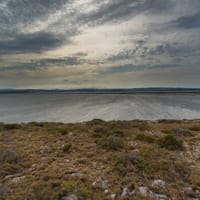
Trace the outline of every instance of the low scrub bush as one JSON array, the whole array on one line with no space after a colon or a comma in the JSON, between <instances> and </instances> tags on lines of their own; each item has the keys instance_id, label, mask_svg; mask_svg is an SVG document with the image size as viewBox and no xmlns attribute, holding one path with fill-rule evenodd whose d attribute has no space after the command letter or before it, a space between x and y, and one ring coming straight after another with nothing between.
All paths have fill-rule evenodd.
<instances>
[{"instance_id":1,"label":"low scrub bush","mask_svg":"<svg viewBox=\"0 0 200 200\"><path fill-rule=\"evenodd\" d=\"M135 138L137 140L149 143L154 143L155 142L155 138L152 136L145 134L137 134Z\"/></svg>"},{"instance_id":2,"label":"low scrub bush","mask_svg":"<svg viewBox=\"0 0 200 200\"><path fill-rule=\"evenodd\" d=\"M180 123L181 121L180 120L170 119L161 119L157 121L160 123L170 124L175 123Z\"/></svg>"},{"instance_id":3,"label":"low scrub bush","mask_svg":"<svg viewBox=\"0 0 200 200\"><path fill-rule=\"evenodd\" d=\"M98 125L102 125L105 124L105 121L101 119L93 119L93 120L87 123L92 126Z\"/></svg>"},{"instance_id":4,"label":"low scrub bush","mask_svg":"<svg viewBox=\"0 0 200 200\"><path fill-rule=\"evenodd\" d=\"M62 152L68 153L71 149L72 145L68 143L64 145L62 149L64 151Z\"/></svg>"},{"instance_id":5,"label":"low scrub bush","mask_svg":"<svg viewBox=\"0 0 200 200\"><path fill-rule=\"evenodd\" d=\"M145 131L150 130L150 126L149 126L147 121L134 120L133 122L132 120L132 127L135 128L139 129L141 131Z\"/></svg>"},{"instance_id":6,"label":"low scrub bush","mask_svg":"<svg viewBox=\"0 0 200 200\"><path fill-rule=\"evenodd\" d=\"M21 127L21 125L19 124L4 124L2 127L3 130L7 130L20 129Z\"/></svg>"},{"instance_id":7,"label":"low scrub bush","mask_svg":"<svg viewBox=\"0 0 200 200\"><path fill-rule=\"evenodd\" d=\"M0 149L0 163L15 163L19 161L20 157L18 153L14 150L6 149Z\"/></svg>"},{"instance_id":8,"label":"low scrub bush","mask_svg":"<svg viewBox=\"0 0 200 200\"><path fill-rule=\"evenodd\" d=\"M127 167L128 168L129 161L126 155L124 154L119 154L117 155L113 155L111 159L113 162L114 160L114 166L113 170L118 172L123 175L127 175L126 174L128 171Z\"/></svg>"},{"instance_id":9,"label":"low scrub bush","mask_svg":"<svg viewBox=\"0 0 200 200\"><path fill-rule=\"evenodd\" d=\"M106 149L110 150L114 150L115 151L120 149L123 148L124 145L123 140L121 137L117 136L111 136L107 137L104 137L100 142L101 146Z\"/></svg>"},{"instance_id":10,"label":"low scrub bush","mask_svg":"<svg viewBox=\"0 0 200 200\"><path fill-rule=\"evenodd\" d=\"M58 131L60 133L63 135L66 135L70 132L68 130L63 128L59 128Z\"/></svg>"},{"instance_id":11,"label":"low scrub bush","mask_svg":"<svg viewBox=\"0 0 200 200\"><path fill-rule=\"evenodd\" d=\"M165 148L169 150L183 150L183 141L181 139L177 139L175 136L171 135L167 135L163 137L162 137L157 140L157 143L160 147Z\"/></svg>"},{"instance_id":12,"label":"low scrub bush","mask_svg":"<svg viewBox=\"0 0 200 200\"><path fill-rule=\"evenodd\" d=\"M172 134L178 136L182 136L186 137L193 136L191 132L187 129L181 128L176 128L174 129L168 130L164 130L161 132L168 134Z\"/></svg>"},{"instance_id":13,"label":"low scrub bush","mask_svg":"<svg viewBox=\"0 0 200 200\"><path fill-rule=\"evenodd\" d=\"M200 131L200 127L198 126L192 126L194 127L190 127L189 130L194 131Z\"/></svg>"}]
</instances>

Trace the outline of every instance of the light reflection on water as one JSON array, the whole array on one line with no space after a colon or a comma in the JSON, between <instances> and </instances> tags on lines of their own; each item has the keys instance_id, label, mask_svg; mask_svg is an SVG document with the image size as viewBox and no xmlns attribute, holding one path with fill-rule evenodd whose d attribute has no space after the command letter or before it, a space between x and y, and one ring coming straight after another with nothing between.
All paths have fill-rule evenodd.
<instances>
[{"instance_id":1,"label":"light reflection on water","mask_svg":"<svg viewBox=\"0 0 200 200\"><path fill-rule=\"evenodd\" d=\"M121 120L144 119L150 120L163 119L189 119L200 118L200 94L75 94L53 93L48 94L44 93L39 94L0 94L0 121L7 123L38 121L48 121L71 122L87 121L96 118L100 118L106 120Z\"/></svg>"}]
</instances>

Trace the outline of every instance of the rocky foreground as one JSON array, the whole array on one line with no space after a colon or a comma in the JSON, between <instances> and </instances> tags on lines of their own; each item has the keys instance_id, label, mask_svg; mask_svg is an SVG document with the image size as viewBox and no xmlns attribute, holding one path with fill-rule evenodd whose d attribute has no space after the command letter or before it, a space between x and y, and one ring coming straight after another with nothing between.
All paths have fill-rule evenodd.
<instances>
[{"instance_id":1,"label":"rocky foreground","mask_svg":"<svg viewBox=\"0 0 200 200\"><path fill-rule=\"evenodd\" d=\"M200 199L200 120L185 120L181 121L169 120L161 120L156 122L146 121L114 121L106 122L96 119L90 122L73 124L51 123L6 124L0 124L0 200L15 200L80 200L89 199L93 200L116 199L146 200L144 199L166 200L170 199L177 200L196 200Z\"/></svg>"}]
</instances>

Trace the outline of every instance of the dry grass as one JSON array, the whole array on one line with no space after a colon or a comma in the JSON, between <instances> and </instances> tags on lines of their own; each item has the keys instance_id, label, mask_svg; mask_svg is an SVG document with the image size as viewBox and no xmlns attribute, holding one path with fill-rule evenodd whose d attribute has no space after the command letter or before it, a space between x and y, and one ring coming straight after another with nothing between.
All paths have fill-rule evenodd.
<instances>
[{"instance_id":1,"label":"dry grass","mask_svg":"<svg viewBox=\"0 0 200 200\"><path fill-rule=\"evenodd\" d=\"M61 199L72 193L79 197L79 199L98 199L96 200L111 199L111 194L116 194L116 199L122 199L121 195L124 187L136 191L134 199L150 199L141 196L137 191L140 186L147 186L152 192L165 194L168 198L173 200L180 199L186 200L190 198L187 193L182 192L184 187L191 187L195 190L200 190L200 152L197 150L200 143L200 120L183 121L169 120L160 120L159 122L141 121L114 121L106 122L102 120L96 119L90 122L73 124L53 123L38 123L34 122L27 124L11 124L13 125L0 124L0 200L28 199L32 200ZM160 179L166 182L166 189L152 188L152 181L156 179ZM123 199L133 199L130 193ZM198 195L193 198L200 198Z\"/></svg>"}]
</instances>

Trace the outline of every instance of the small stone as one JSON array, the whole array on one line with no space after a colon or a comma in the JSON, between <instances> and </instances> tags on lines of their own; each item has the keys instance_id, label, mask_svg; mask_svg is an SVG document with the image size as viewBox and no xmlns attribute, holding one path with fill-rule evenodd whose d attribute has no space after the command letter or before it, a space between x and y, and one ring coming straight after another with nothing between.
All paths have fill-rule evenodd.
<instances>
[{"instance_id":1,"label":"small stone","mask_svg":"<svg viewBox=\"0 0 200 200\"><path fill-rule=\"evenodd\" d=\"M73 134L73 132L69 132L68 135L68 136L72 136Z\"/></svg>"},{"instance_id":2,"label":"small stone","mask_svg":"<svg viewBox=\"0 0 200 200\"><path fill-rule=\"evenodd\" d=\"M116 199L116 194L111 194L111 198L112 200Z\"/></svg>"},{"instance_id":3,"label":"small stone","mask_svg":"<svg viewBox=\"0 0 200 200\"><path fill-rule=\"evenodd\" d=\"M97 182L95 180L92 184L92 187L96 187L97 186Z\"/></svg>"},{"instance_id":4,"label":"small stone","mask_svg":"<svg viewBox=\"0 0 200 200\"><path fill-rule=\"evenodd\" d=\"M158 200L167 200L168 199L166 195L162 194L155 194L155 199Z\"/></svg>"},{"instance_id":5,"label":"small stone","mask_svg":"<svg viewBox=\"0 0 200 200\"><path fill-rule=\"evenodd\" d=\"M134 196L136 193L135 189L134 191L133 189L130 193L131 196Z\"/></svg>"},{"instance_id":6,"label":"small stone","mask_svg":"<svg viewBox=\"0 0 200 200\"><path fill-rule=\"evenodd\" d=\"M47 153L51 153L52 151L52 149L48 146L43 146L41 147L40 148L40 153L44 154Z\"/></svg>"},{"instance_id":7,"label":"small stone","mask_svg":"<svg viewBox=\"0 0 200 200\"><path fill-rule=\"evenodd\" d=\"M163 180L157 179L158 180L154 180L152 184L152 187L161 188L166 188L166 184Z\"/></svg>"},{"instance_id":8,"label":"small stone","mask_svg":"<svg viewBox=\"0 0 200 200\"><path fill-rule=\"evenodd\" d=\"M108 182L109 181L105 180L101 182L101 185L102 189L107 189L108 187Z\"/></svg>"},{"instance_id":9,"label":"small stone","mask_svg":"<svg viewBox=\"0 0 200 200\"><path fill-rule=\"evenodd\" d=\"M124 187L122 192L121 197L124 198L128 195L128 188L126 187Z\"/></svg>"},{"instance_id":10,"label":"small stone","mask_svg":"<svg viewBox=\"0 0 200 200\"><path fill-rule=\"evenodd\" d=\"M95 168L97 167L97 162L92 162L92 167Z\"/></svg>"},{"instance_id":11,"label":"small stone","mask_svg":"<svg viewBox=\"0 0 200 200\"><path fill-rule=\"evenodd\" d=\"M108 189L104 190L105 195L106 194L109 193Z\"/></svg>"},{"instance_id":12,"label":"small stone","mask_svg":"<svg viewBox=\"0 0 200 200\"><path fill-rule=\"evenodd\" d=\"M71 194L67 196L61 198L61 200L78 200L79 199L75 194Z\"/></svg>"},{"instance_id":13,"label":"small stone","mask_svg":"<svg viewBox=\"0 0 200 200\"><path fill-rule=\"evenodd\" d=\"M139 194L143 197L147 197L148 195L148 187L142 186L138 188L138 190Z\"/></svg>"},{"instance_id":14,"label":"small stone","mask_svg":"<svg viewBox=\"0 0 200 200\"><path fill-rule=\"evenodd\" d=\"M86 175L81 173L72 173L71 175L72 177L81 178L86 177Z\"/></svg>"},{"instance_id":15,"label":"small stone","mask_svg":"<svg viewBox=\"0 0 200 200\"><path fill-rule=\"evenodd\" d=\"M9 179L14 178L17 176L15 175L8 175L4 177L6 178L4 179Z\"/></svg>"},{"instance_id":16,"label":"small stone","mask_svg":"<svg viewBox=\"0 0 200 200\"><path fill-rule=\"evenodd\" d=\"M199 195L199 191L197 190L193 190L193 188L191 187L187 187L183 188L184 193L189 197L197 197L195 196Z\"/></svg>"},{"instance_id":17,"label":"small stone","mask_svg":"<svg viewBox=\"0 0 200 200\"><path fill-rule=\"evenodd\" d=\"M20 177L16 177L11 180L11 182L16 183L20 182L20 181L26 177L27 176L22 176Z\"/></svg>"},{"instance_id":18,"label":"small stone","mask_svg":"<svg viewBox=\"0 0 200 200\"><path fill-rule=\"evenodd\" d=\"M100 178L98 179L92 183L92 187L100 188L105 190L108 189L108 181L107 180L103 180L103 182Z\"/></svg>"},{"instance_id":19,"label":"small stone","mask_svg":"<svg viewBox=\"0 0 200 200\"><path fill-rule=\"evenodd\" d=\"M32 164L32 166L30 167L35 168L36 166L36 164Z\"/></svg>"}]
</instances>

